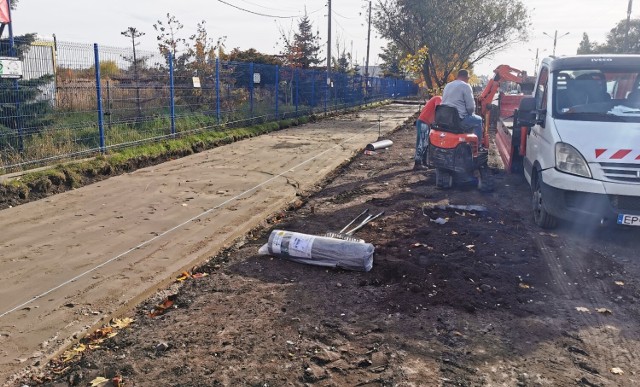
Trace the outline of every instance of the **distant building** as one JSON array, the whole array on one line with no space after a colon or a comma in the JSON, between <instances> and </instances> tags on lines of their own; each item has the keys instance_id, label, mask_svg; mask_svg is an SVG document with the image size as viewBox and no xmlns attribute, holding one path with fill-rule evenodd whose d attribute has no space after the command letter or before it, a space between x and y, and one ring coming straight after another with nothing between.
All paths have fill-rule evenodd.
<instances>
[{"instance_id":1,"label":"distant building","mask_svg":"<svg viewBox=\"0 0 640 387\"><path fill-rule=\"evenodd\" d=\"M374 77L383 77L384 75L381 66L371 66L370 64L369 69L369 76ZM364 66L360 66L359 73L361 75L365 75L365 68Z\"/></svg>"}]
</instances>

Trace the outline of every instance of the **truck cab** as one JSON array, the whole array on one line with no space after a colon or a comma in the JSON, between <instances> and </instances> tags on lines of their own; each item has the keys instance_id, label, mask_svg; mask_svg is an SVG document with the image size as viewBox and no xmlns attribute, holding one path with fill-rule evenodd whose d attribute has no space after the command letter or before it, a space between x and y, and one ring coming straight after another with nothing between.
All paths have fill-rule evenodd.
<instances>
[{"instance_id":1,"label":"truck cab","mask_svg":"<svg viewBox=\"0 0 640 387\"><path fill-rule=\"evenodd\" d=\"M526 143L522 158L523 172L532 189L532 204L535 223L544 228L554 228L558 219L581 222L615 223L630 226L640 226L640 55L582 55L569 57L544 59L539 70L533 96L522 100L518 114L518 126L525 128Z\"/></svg>"}]
</instances>

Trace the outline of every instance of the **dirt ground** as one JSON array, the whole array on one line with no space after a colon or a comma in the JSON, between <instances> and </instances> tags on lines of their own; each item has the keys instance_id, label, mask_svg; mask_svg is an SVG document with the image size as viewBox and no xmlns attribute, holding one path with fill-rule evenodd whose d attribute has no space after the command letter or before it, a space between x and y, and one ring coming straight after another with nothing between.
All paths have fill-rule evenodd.
<instances>
[{"instance_id":1,"label":"dirt ground","mask_svg":"<svg viewBox=\"0 0 640 387\"><path fill-rule=\"evenodd\" d=\"M41 200L0 211L0 270L2 281L0 289L0 375L4 377L27 366L43 364L60 348L107 322L113 316L124 312L172 282L177 274L207 260L272 216L299 201L304 192L317 191L316 185L382 133L390 132L417 110L417 106L395 105L350 114L256 137L118 176Z\"/></svg>"},{"instance_id":2,"label":"dirt ground","mask_svg":"<svg viewBox=\"0 0 640 387\"><path fill-rule=\"evenodd\" d=\"M531 220L529 188L521 177L501 173L496 155L492 155L497 190L485 195L468 186L444 191L435 188L435 171L412 171L415 130L407 125L387 137L394 141L392 148L369 155L361 154L330 177L316 194L301 198L299 209L272 216L266 229L253 229L240 244L215 256L193 273L207 273L190 277L154 295L129 314L135 321L96 348L84 351L71 361L53 361L42 371L34 369L16 384L57 386L89 385L100 376L112 381L106 385L143 386L283 386L287 385L354 386L629 386L640 384L639 280L640 264L637 259L639 230L563 224L551 233L537 228ZM376 246L373 270L365 273L315 267L257 254L272 228L317 234L339 229L367 207L371 212L386 211L384 216L356 234ZM440 209L437 205L485 205L485 212ZM439 218L448 221L444 224L433 222Z\"/></svg>"}]
</instances>

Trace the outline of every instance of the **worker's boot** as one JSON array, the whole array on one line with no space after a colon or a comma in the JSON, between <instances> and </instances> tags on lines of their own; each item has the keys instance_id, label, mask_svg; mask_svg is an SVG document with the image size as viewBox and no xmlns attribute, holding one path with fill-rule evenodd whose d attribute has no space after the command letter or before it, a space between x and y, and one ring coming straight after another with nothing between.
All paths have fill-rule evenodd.
<instances>
[{"instance_id":1,"label":"worker's boot","mask_svg":"<svg viewBox=\"0 0 640 387\"><path fill-rule=\"evenodd\" d=\"M415 162L413 169L414 171L423 170L427 170L428 168L427 166L419 162Z\"/></svg>"}]
</instances>

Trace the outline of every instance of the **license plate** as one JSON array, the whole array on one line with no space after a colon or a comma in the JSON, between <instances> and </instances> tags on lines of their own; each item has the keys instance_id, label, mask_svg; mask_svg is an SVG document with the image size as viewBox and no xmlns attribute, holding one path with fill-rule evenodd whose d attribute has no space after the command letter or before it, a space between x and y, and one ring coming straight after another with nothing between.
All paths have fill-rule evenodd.
<instances>
[{"instance_id":1,"label":"license plate","mask_svg":"<svg viewBox=\"0 0 640 387\"><path fill-rule=\"evenodd\" d=\"M640 226L640 215L619 214L618 217L617 223L623 225L636 226Z\"/></svg>"}]
</instances>

